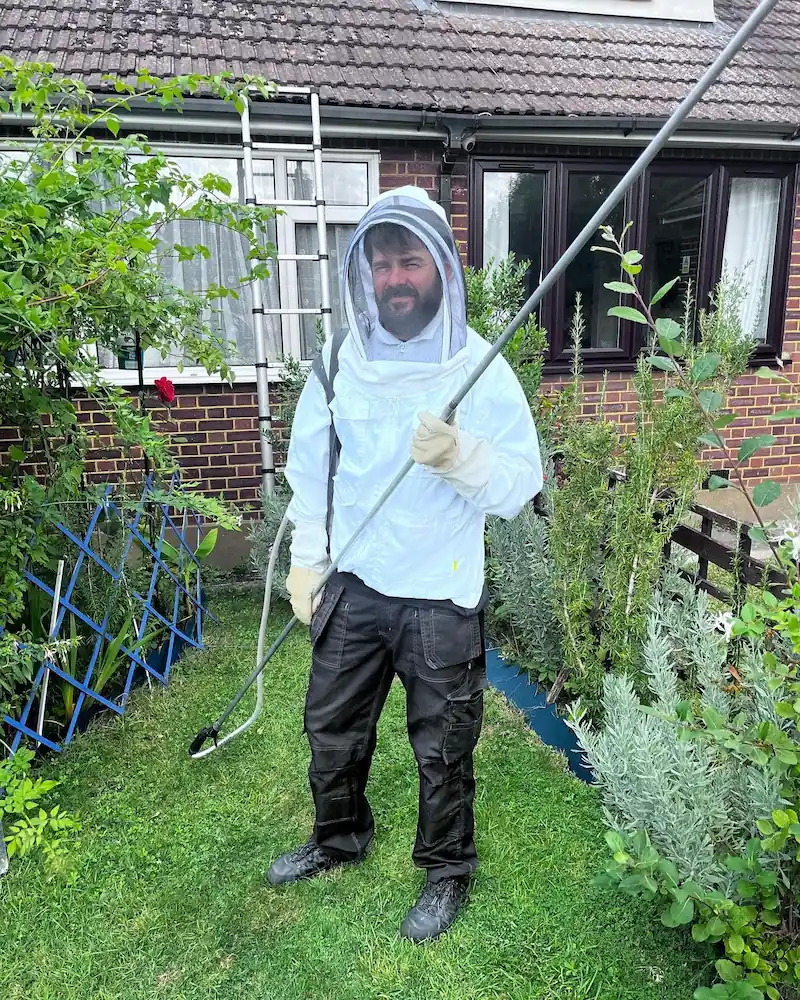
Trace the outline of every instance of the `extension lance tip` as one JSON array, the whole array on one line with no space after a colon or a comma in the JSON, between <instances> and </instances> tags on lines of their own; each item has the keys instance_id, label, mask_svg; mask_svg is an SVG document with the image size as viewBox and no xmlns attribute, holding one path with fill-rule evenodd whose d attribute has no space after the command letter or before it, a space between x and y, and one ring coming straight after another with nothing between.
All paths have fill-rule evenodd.
<instances>
[{"instance_id":1,"label":"extension lance tip","mask_svg":"<svg viewBox=\"0 0 800 1000\"><path fill-rule=\"evenodd\" d=\"M191 757L195 756L203 747L206 741L211 738L216 748L218 741L219 729L215 724L209 727L205 727L199 732L190 746L189 753Z\"/></svg>"}]
</instances>

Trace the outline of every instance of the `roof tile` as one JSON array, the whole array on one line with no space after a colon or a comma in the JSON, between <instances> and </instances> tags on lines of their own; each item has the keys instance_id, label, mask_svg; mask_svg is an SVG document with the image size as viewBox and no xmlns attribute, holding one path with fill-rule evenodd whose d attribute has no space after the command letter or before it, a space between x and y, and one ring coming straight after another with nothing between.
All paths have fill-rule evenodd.
<instances>
[{"instance_id":1,"label":"roof tile","mask_svg":"<svg viewBox=\"0 0 800 1000\"><path fill-rule=\"evenodd\" d=\"M554 14L533 19L498 11L490 15L421 12L412 0L93 0L0 0L0 50L19 59L47 59L68 72L90 74L97 85L103 72L132 73L132 67L146 66L156 73L231 71L263 75L285 84L317 84L326 102L475 113L486 112L661 117L668 114L753 8L757 0L716 0L718 21L711 25L647 23L624 19L575 20ZM800 0L783 0L696 110L695 118L800 124Z\"/></svg>"}]
</instances>

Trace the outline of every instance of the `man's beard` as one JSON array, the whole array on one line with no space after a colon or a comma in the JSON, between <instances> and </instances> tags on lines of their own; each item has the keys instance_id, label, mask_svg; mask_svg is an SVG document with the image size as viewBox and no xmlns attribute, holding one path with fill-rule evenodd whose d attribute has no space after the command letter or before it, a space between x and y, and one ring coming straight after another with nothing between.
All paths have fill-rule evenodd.
<instances>
[{"instance_id":1,"label":"man's beard","mask_svg":"<svg viewBox=\"0 0 800 1000\"><path fill-rule=\"evenodd\" d=\"M440 277L437 273L436 283L422 296L412 285L387 286L377 303L380 322L385 329L400 340L405 341L410 340L419 335L435 316L439 308L442 297L442 283ZM405 313L398 314L391 309L391 298L401 295L414 299L414 305Z\"/></svg>"}]
</instances>

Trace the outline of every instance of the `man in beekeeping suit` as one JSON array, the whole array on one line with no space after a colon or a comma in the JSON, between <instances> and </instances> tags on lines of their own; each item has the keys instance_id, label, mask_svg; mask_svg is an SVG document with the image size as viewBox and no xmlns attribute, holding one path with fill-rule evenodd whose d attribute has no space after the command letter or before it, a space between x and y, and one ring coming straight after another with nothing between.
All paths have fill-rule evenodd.
<instances>
[{"instance_id":1,"label":"man in beekeeping suit","mask_svg":"<svg viewBox=\"0 0 800 1000\"><path fill-rule=\"evenodd\" d=\"M408 735L418 764L419 810L413 862L427 872L425 888L403 922L401 935L419 943L447 931L466 899L475 868L473 752L481 730L485 676L483 633L485 515L513 518L542 487L542 474L536 430L523 391L507 363L499 356L463 401L450 425L436 418L490 348L466 323L465 282L453 235L441 208L411 186L382 195L369 208L353 236L344 261L343 289L348 331L324 345L318 376L309 377L296 411L285 473L294 493L289 512L294 527L288 585L295 615L310 626L313 654L304 725L311 749L310 781L317 819L309 842L274 861L267 878L275 886L363 860L374 836L373 816L365 792L376 739L376 725L395 674L405 687ZM334 556L340 551L410 455L415 466L337 567L320 600L311 597Z\"/></svg>"}]
</instances>

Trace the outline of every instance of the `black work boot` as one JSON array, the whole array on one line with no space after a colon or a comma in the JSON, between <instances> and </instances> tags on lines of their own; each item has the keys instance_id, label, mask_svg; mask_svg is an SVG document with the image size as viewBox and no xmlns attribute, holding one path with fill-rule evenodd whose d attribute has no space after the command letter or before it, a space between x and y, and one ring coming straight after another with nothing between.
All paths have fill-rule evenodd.
<instances>
[{"instance_id":1,"label":"black work boot","mask_svg":"<svg viewBox=\"0 0 800 1000\"><path fill-rule=\"evenodd\" d=\"M305 844L281 856L273 862L267 873L267 880L274 886L310 878L337 867L356 864L364 859L366 852L350 862L330 853L311 840Z\"/></svg>"},{"instance_id":2,"label":"black work boot","mask_svg":"<svg viewBox=\"0 0 800 1000\"><path fill-rule=\"evenodd\" d=\"M408 911L401 928L401 937L419 943L437 938L450 928L469 896L470 875L447 878L437 882L428 882L424 888L417 903Z\"/></svg>"}]
</instances>

